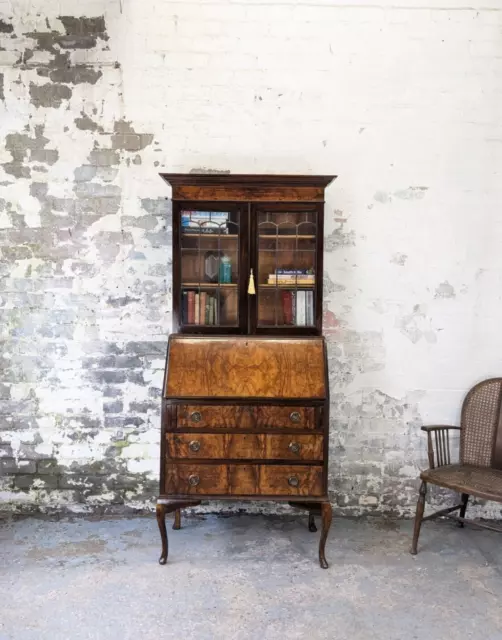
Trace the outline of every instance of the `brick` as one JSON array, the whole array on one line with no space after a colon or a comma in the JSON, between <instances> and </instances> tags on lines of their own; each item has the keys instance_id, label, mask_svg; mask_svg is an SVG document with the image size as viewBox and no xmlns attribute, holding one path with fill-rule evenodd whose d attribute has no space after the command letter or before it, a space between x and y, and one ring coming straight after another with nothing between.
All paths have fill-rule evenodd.
<instances>
[{"instance_id":1,"label":"brick","mask_svg":"<svg viewBox=\"0 0 502 640\"><path fill-rule=\"evenodd\" d=\"M23 474L36 473L36 464L34 461L26 460L19 460L6 458L2 458L0 461L0 475L5 474L14 474L19 473Z\"/></svg>"},{"instance_id":2,"label":"brick","mask_svg":"<svg viewBox=\"0 0 502 640\"><path fill-rule=\"evenodd\" d=\"M14 486L19 489L25 490L39 488L43 490L52 490L58 488L58 478L51 476L22 475L16 475L14 478Z\"/></svg>"}]
</instances>

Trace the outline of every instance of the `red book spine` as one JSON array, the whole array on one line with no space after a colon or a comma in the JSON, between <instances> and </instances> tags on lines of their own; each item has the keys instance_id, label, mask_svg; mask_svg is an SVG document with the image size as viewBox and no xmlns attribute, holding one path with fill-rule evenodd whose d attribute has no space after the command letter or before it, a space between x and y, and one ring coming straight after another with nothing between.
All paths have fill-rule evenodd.
<instances>
[{"instance_id":1,"label":"red book spine","mask_svg":"<svg viewBox=\"0 0 502 640\"><path fill-rule=\"evenodd\" d=\"M193 324L195 320L195 292L193 291L189 291L188 294L188 322L189 324Z\"/></svg>"},{"instance_id":2,"label":"red book spine","mask_svg":"<svg viewBox=\"0 0 502 640\"><path fill-rule=\"evenodd\" d=\"M283 310L284 324L293 324L292 299L292 292L288 291L282 291L282 302Z\"/></svg>"}]
</instances>

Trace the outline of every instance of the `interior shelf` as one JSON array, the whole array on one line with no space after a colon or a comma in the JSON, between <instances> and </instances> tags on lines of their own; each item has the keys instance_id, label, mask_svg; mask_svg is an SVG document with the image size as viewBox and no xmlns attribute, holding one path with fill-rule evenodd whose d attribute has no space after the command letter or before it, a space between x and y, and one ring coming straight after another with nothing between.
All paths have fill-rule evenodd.
<instances>
[{"instance_id":1,"label":"interior shelf","mask_svg":"<svg viewBox=\"0 0 502 640\"><path fill-rule=\"evenodd\" d=\"M313 239L317 236L313 235L302 235L286 234L282 235L278 234L260 234L259 237L269 239L285 239L289 240L300 239Z\"/></svg>"},{"instance_id":2,"label":"interior shelf","mask_svg":"<svg viewBox=\"0 0 502 640\"><path fill-rule=\"evenodd\" d=\"M273 288L282 289L314 289L316 284L297 284L281 283L279 284L259 284L258 287L262 288L275 289Z\"/></svg>"},{"instance_id":3,"label":"interior shelf","mask_svg":"<svg viewBox=\"0 0 502 640\"><path fill-rule=\"evenodd\" d=\"M229 239L238 238L238 234L227 234L197 233L190 233L182 232L182 238L188 238L192 237L195 238L199 238L201 237L215 239L223 239L221 238Z\"/></svg>"},{"instance_id":4,"label":"interior shelf","mask_svg":"<svg viewBox=\"0 0 502 640\"><path fill-rule=\"evenodd\" d=\"M196 287L201 288L233 288L237 287L237 283L202 283L195 282L191 283L182 283L182 288L192 288Z\"/></svg>"}]
</instances>

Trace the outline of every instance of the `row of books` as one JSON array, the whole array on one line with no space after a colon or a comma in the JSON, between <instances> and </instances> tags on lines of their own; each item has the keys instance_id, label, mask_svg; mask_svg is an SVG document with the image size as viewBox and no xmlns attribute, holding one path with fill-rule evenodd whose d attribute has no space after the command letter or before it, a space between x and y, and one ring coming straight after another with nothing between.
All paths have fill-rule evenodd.
<instances>
[{"instance_id":1,"label":"row of books","mask_svg":"<svg viewBox=\"0 0 502 640\"><path fill-rule=\"evenodd\" d=\"M202 211L196 211L184 210L181 214L181 224L183 233L225 234L228 234L228 212Z\"/></svg>"},{"instance_id":2,"label":"row of books","mask_svg":"<svg viewBox=\"0 0 502 640\"><path fill-rule=\"evenodd\" d=\"M315 282L315 276L312 270L302 269L293 270L283 269L276 269L274 273L268 275L268 284L313 285Z\"/></svg>"},{"instance_id":3,"label":"row of books","mask_svg":"<svg viewBox=\"0 0 502 640\"><path fill-rule=\"evenodd\" d=\"M283 319L285 325L310 326L315 324L313 291L282 291L282 297Z\"/></svg>"},{"instance_id":4,"label":"row of books","mask_svg":"<svg viewBox=\"0 0 502 640\"><path fill-rule=\"evenodd\" d=\"M220 322L219 313L219 306L217 297L206 292L197 293L194 291L184 291L182 301L182 311L183 323L188 324L216 325Z\"/></svg>"}]
</instances>

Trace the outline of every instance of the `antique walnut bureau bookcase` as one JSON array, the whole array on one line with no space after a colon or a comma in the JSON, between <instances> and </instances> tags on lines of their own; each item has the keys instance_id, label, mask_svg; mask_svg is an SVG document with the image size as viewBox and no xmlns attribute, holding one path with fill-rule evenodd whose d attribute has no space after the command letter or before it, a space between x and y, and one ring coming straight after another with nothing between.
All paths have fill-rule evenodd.
<instances>
[{"instance_id":1,"label":"antique walnut bureau bookcase","mask_svg":"<svg viewBox=\"0 0 502 640\"><path fill-rule=\"evenodd\" d=\"M314 516L322 516L319 556L320 566L326 569L325 544L333 515L327 492L329 401L326 349L322 335L323 215L325 188L336 176L320 176L160 174L172 188L173 216L173 332L169 339L162 399L160 493L157 503L157 516L162 542L161 565L167 562L168 546L165 514L175 511L174 529L180 529L180 509L200 504L201 500L263 500L284 501L309 512L308 529L316 531Z\"/></svg>"}]
</instances>

